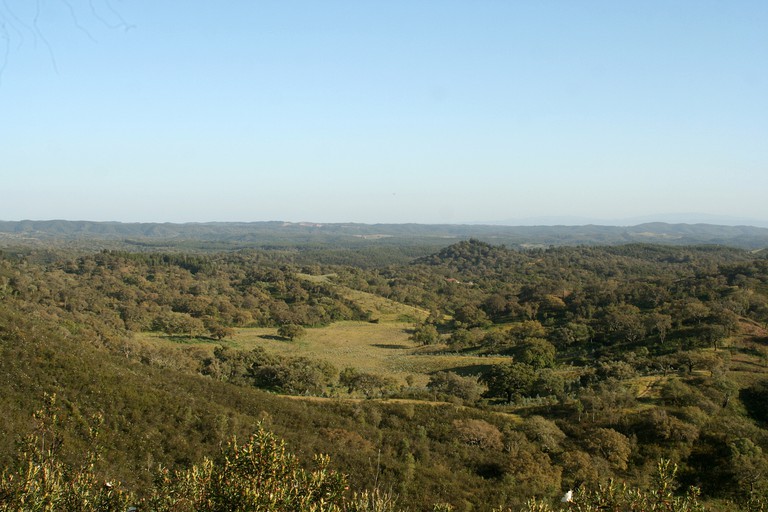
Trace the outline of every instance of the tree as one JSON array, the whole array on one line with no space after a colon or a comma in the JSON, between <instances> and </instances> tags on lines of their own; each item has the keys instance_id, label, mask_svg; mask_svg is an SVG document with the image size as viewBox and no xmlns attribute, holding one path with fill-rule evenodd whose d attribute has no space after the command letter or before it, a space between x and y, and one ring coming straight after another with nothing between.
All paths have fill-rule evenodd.
<instances>
[{"instance_id":1,"label":"tree","mask_svg":"<svg viewBox=\"0 0 768 512\"><path fill-rule=\"evenodd\" d=\"M544 338L528 338L525 342L521 344L516 352L516 357L518 361L529 365L537 369L554 366L556 350L554 346Z\"/></svg>"},{"instance_id":2,"label":"tree","mask_svg":"<svg viewBox=\"0 0 768 512\"><path fill-rule=\"evenodd\" d=\"M535 373L534 368L529 365L522 363L501 363L503 364L494 365L480 377L480 381L484 383L488 386L488 396L505 398L509 404L516 398L529 394L532 385L535 379Z\"/></svg>"},{"instance_id":3,"label":"tree","mask_svg":"<svg viewBox=\"0 0 768 512\"><path fill-rule=\"evenodd\" d=\"M627 342L632 343L642 338L645 334L645 326L643 323L639 308L630 304L618 304L609 306L605 310L605 314L602 320L606 335L613 341Z\"/></svg>"},{"instance_id":4,"label":"tree","mask_svg":"<svg viewBox=\"0 0 768 512\"><path fill-rule=\"evenodd\" d=\"M533 442L543 451L547 453L559 452L561 449L560 445L567 437L554 422L538 415L534 415L527 419L523 424L522 429L528 438Z\"/></svg>"},{"instance_id":5,"label":"tree","mask_svg":"<svg viewBox=\"0 0 768 512\"><path fill-rule=\"evenodd\" d=\"M474 402L479 400L484 390L475 377L463 377L453 372L448 371L446 372L438 372L430 377L430 379L426 387L431 391L460 398L468 402Z\"/></svg>"},{"instance_id":6,"label":"tree","mask_svg":"<svg viewBox=\"0 0 768 512\"><path fill-rule=\"evenodd\" d=\"M594 463L590 455L585 452L578 450L574 450L562 453L563 483L567 484L568 488L574 489L584 484L592 485L597 483L599 479L598 473Z\"/></svg>"},{"instance_id":7,"label":"tree","mask_svg":"<svg viewBox=\"0 0 768 512\"><path fill-rule=\"evenodd\" d=\"M593 452L606 460L618 469L623 470L627 469L627 464L632 451L630 440L622 434L610 428L596 428L590 435L587 440L588 445Z\"/></svg>"},{"instance_id":8,"label":"tree","mask_svg":"<svg viewBox=\"0 0 768 512\"><path fill-rule=\"evenodd\" d=\"M534 382L531 389L534 394L541 396L555 396L562 400L567 386L571 384L562 373L549 368L545 368L538 371Z\"/></svg>"},{"instance_id":9,"label":"tree","mask_svg":"<svg viewBox=\"0 0 768 512\"><path fill-rule=\"evenodd\" d=\"M411 337L413 341L421 345L428 345L438 343L440 339L439 334L435 325L427 323L416 325Z\"/></svg>"},{"instance_id":10,"label":"tree","mask_svg":"<svg viewBox=\"0 0 768 512\"><path fill-rule=\"evenodd\" d=\"M211 337L217 340L220 340L226 337L234 336L235 331L232 327L225 326L213 321L208 323L207 328L209 332Z\"/></svg>"},{"instance_id":11,"label":"tree","mask_svg":"<svg viewBox=\"0 0 768 512\"><path fill-rule=\"evenodd\" d=\"M254 366L250 372L255 386L289 394L318 394L333 381L338 373L337 369L328 362L308 359L303 357L298 357L258 366Z\"/></svg>"},{"instance_id":12,"label":"tree","mask_svg":"<svg viewBox=\"0 0 768 512\"><path fill-rule=\"evenodd\" d=\"M294 324L288 323L289 324L284 324L279 327L277 332L279 336L293 341L298 338L302 337L306 334L306 330L302 326Z\"/></svg>"},{"instance_id":13,"label":"tree","mask_svg":"<svg viewBox=\"0 0 768 512\"><path fill-rule=\"evenodd\" d=\"M501 433L497 427L483 420L477 419L458 420L453 420L453 424L457 431L460 440L469 445L477 446L484 449L500 450L503 445L503 438Z\"/></svg>"},{"instance_id":14,"label":"tree","mask_svg":"<svg viewBox=\"0 0 768 512\"><path fill-rule=\"evenodd\" d=\"M568 323L556 329L553 333L553 339L558 343L564 345L570 345L588 342L592 337L592 332L588 325L578 322L568 322Z\"/></svg>"},{"instance_id":15,"label":"tree","mask_svg":"<svg viewBox=\"0 0 768 512\"><path fill-rule=\"evenodd\" d=\"M668 333L672 328L672 316L654 311L645 317L645 323L648 332L654 332L659 336L659 341L662 345L664 344Z\"/></svg>"},{"instance_id":16,"label":"tree","mask_svg":"<svg viewBox=\"0 0 768 512\"><path fill-rule=\"evenodd\" d=\"M748 438L737 438L729 444L730 454L730 464L732 468L733 477L739 488L739 494L746 493L749 495L760 492L765 492L768 488L768 484L763 477L768 473L768 459L763 453L761 447Z\"/></svg>"},{"instance_id":17,"label":"tree","mask_svg":"<svg viewBox=\"0 0 768 512\"><path fill-rule=\"evenodd\" d=\"M200 319L192 317L185 313L171 312L167 312L156 317L152 324L152 329L156 331L160 331L170 336L177 336L181 335L193 337L200 334L205 331L204 324Z\"/></svg>"},{"instance_id":18,"label":"tree","mask_svg":"<svg viewBox=\"0 0 768 512\"><path fill-rule=\"evenodd\" d=\"M454 316L457 325L465 327L480 327L488 325L490 322L487 315L483 310L472 304L468 304L461 307L455 311Z\"/></svg>"},{"instance_id":19,"label":"tree","mask_svg":"<svg viewBox=\"0 0 768 512\"><path fill-rule=\"evenodd\" d=\"M507 332L507 336L517 341L522 341L528 338L543 338L547 336L547 330L538 320L526 320L521 322L517 322L511 325Z\"/></svg>"},{"instance_id":20,"label":"tree","mask_svg":"<svg viewBox=\"0 0 768 512\"><path fill-rule=\"evenodd\" d=\"M340 385L347 387L349 393L360 392L364 394L366 398L370 398L382 395L388 390L394 387L394 381L390 378L368 373L361 372L354 368L347 367L339 374L339 381Z\"/></svg>"},{"instance_id":21,"label":"tree","mask_svg":"<svg viewBox=\"0 0 768 512\"><path fill-rule=\"evenodd\" d=\"M478 342L478 337L476 333L463 328L459 328L451 333L448 343L451 348L457 351L474 345Z\"/></svg>"},{"instance_id":22,"label":"tree","mask_svg":"<svg viewBox=\"0 0 768 512\"><path fill-rule=\"evenodd\" d=\"M681 311L684 320L690 320L696 323L697 325L701 323L704 318L708 317L711 313L710 308L697 298L688 298L682 305Z\"/></svg>"},{"instance_id":23,"label":"tree","mask_svg":"<svg viewBox=\"0 0 768 512\"><path fill-rule=\"evenodd\" d=\"M727 336L726 328L724 326L717 324L712 325L706 325L702 330L702 338L709 343L716 352L721 347L722 342Z\"/></svg>"}]
</instances>

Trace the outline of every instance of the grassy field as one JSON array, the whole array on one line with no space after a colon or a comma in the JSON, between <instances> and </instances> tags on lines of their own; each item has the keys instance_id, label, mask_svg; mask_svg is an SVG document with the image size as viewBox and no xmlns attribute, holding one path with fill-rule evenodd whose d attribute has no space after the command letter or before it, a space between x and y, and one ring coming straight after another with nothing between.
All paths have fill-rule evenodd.
<instances>
[{"instance_id":1,"label":"grassy field","mask_svg":"<svg viewBox=\"0 0 768 512\"><path fill-rule=\"evenodd\" d=\"M365 372L391 376L404 385L407 376L411 375L415 385L425 385L431 373L443 370L451 370L463 375L476 374L488 365L509 359L502 357L486 357L437 353L437 349L444 349L444 346L426 347L417 345L408 338L412 324L403 322L339 322L325 327L306 329L306 335L294 341L289 341L278 336L276 328L249 328L237 329L235 335L219 342L203 339L180 340L155 333L143 333L136 336L143 342L157 347L173 345L177 350L202 351L211 352L216 345L223 345L243 350L250 350L256 347L262 347L270 353L291 356L301 356L328 361L340 370L346 367L353 367Z\"/></svg>"}]
</instances>

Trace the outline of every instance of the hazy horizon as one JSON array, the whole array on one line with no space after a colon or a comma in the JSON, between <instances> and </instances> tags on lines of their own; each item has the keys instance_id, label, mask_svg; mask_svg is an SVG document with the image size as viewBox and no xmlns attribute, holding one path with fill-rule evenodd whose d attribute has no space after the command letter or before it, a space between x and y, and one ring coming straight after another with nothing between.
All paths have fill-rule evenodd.
<instances>
[{"instance_id":1,"label":"hazy horizon","mask_svg":"<svg viewBox=\"0 0 768 512\"><path fill-rule=\"evenodd\" d=\"M590 225L618 227L629 227L653 223L692 225L701 224L732 227L741 226L768 228L768 221L757 219L745 219L730 217L721 217L702 214L676 214L674 215L657 215L620 219L600 219L580 217L531 217L518 219L454 222L447 223L399 222L359 222L355 221L337 222L321 222L310 219L297 220L277 219L236 220L171 221L159 220L140 221L106 220L97 220L82 218L63 218L59 217L45 218L0 219L0 222L52 222L56 221L73 222L85 222L135 224L239 224L281 222L292 224L315 224L319 225L346 224L376 225L378 224L405 225L409 224L428 225L503 226L510 227L552 227L559 226L574 227Z\"/></svg>"},{"instance_id":2,"label":"hazy horizon","mask_svg":"<svg viewBox=\"0 0 768 512\"><path fill-rule=\"evenodd\" d=\"M11 0L0 5L0 176L4 185L0 219L77 219L126 222L243 222L256 221L454 224L489 223L615 223L635 219L714 219L703 222L768 226L765 197L768 186L768 59L768 3L755 0L728 2L529 2L395 1L383 3L342 1L252 2L170 4L143 0L111 4L105 0L34 4Z\"/></svg>"}]
</instances>

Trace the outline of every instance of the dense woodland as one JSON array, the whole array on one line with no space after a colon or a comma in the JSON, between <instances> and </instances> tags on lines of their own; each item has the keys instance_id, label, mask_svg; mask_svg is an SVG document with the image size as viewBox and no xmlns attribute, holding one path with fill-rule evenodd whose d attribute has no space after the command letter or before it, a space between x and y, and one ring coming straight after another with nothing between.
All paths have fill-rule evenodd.
<instances>
[{"instance_id":1,"label":"dense woodland","mask_svg":"<svg viewBox=\"0 0 768 512\"><path fill-rule=\"evenodd\" d=\"M334 250L329 247L244 249L230 251L86 250L59 246L5 249L0 258L0 464L5 470L0 496L0 510L12 510L31 455L59 461L66 468L88 467L94 482L120 486L122 504L149 510L188 510L162 501L162 494L182 493L169 476L200 467L206 456L217 461L234 436L242 440L256 432L274 446L274 434L307 465L316 454L329 454L328 469L348 476L330 486L345 510L548 510L571 488L586 500L590 492L620 482L640 491L657 485L659 472L676 464L675 483L665 480L664 499L697 488L699 504L713 510L765 510L768 491L768 264L767 252L716 246L667 246L639 244L515 249L471 239L442 248L392 247ZM402 323L416 357L452 358L458 362L419 379L370 372L311 357L278 354L257 346L245 349L237 340L250 329L273 329L273 338L296 344L310 332L341 322ZM391 319L355 298L354 290L424 312ZM462 364L463 358L480 356L488 364Z\"/></svg>"}]
</instances>

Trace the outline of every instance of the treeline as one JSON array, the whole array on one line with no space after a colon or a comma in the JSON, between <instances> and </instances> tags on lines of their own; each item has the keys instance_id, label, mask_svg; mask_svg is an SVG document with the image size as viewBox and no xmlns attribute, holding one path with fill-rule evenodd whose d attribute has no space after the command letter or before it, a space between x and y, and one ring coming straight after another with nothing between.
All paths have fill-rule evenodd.
<instances>
[{"instance_id":1,"label":"treeline","mask_svg":"<svg viewBox=\"0 0 768 512\"><path fill-rule=\"evenodd\" d=\"M430 321L443 333L450 333L450 342L455 348L484 347L502 352L524 338L545 337L560 350L567 350L572 356L625 351L643 346L652 351L668 351L709 346L714 347L733 332L739 321L752 321L762 325L768 323L768 262L765 255L725 248L670 248L654 246L630 246L599 248L555 248L547 250L519 251L474 241L454 245L409 266L393 267L372 272L357 271L341 277L347 285L432 310ZM516 323L515 329L493 329L494 326L507 326Z\"/></svg>"},{"instance_id":2,"label":"treeline","mask_svg":"<svg viewBox=\"0 0 768 512\"><path fill-rule=\"evenodd\" d=\"M57 259L39 264L34 263L34 256L0 259L0 296L9 296L82 315L81 322L91 324L90 317L97 316L103 325L115 333L123 332L156 331L170 335L205 336L220 339L229 335L233 327L260 326L274 326L286 324L317 326L340 320L366 319L367 315L355 304L338 295L327 285L299 278L299 269L281 264L259 252L246 252L213 256L120 252L105 251L70 259Z\"/></svg>"}]
</instances>

